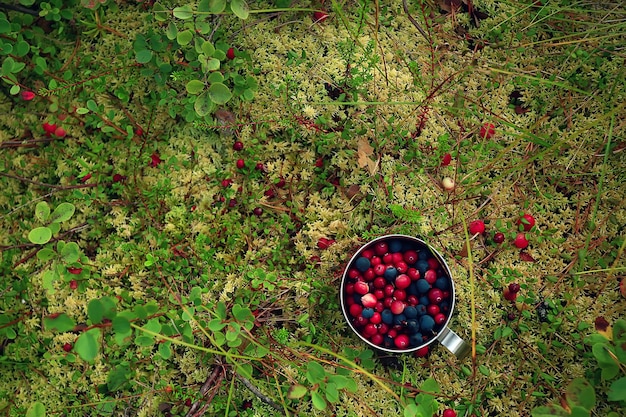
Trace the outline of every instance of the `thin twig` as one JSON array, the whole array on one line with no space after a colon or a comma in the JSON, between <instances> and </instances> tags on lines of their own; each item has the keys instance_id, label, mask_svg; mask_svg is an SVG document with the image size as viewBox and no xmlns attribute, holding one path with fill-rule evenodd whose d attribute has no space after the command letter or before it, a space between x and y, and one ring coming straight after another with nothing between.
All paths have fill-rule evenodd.
<instances>
[{"instance_id":1,"label":"thin twig","mask_svg":"<svg viewBox=\"0 0 626 417\"><path fill-rule=\"evenodd\" d=\"M242 376L231 370L231 371L235 377L263 402L267 404L278 411L282 415L284 415L284 409L270 398L264 394L246 378Z\"/></svg>"},{"instance_id":2,"label":"thin twig","mask_svg":"<svg viewBox=\"0 0 626 417\"><path fill-rule=\"evenodd\" d=\"M404 10L407 15L408 18L411 22L417 29L427 42L431 42L430 41L426 33L417 21L413 18L408 9L408 6L406 0L403 0L403 6Z\"/></svg>"},{"instance_id":3,"label":"thin twig","mask_svg":"<svg viewBox=\"0 0 626 417\"><path fill-rule=\"evenodd\" d=\"M39 16L39 12L19 5L11 5L3 3L0 3L0 9L12 10L15 11L27 14L34 16Z\"/></svg>"},{"instance_id":4,"label":"thin twig","mask_svg":"<svg viewBox=\"0 0 626 417\"><path fill-rule=\"evenodd\" d=\"M71 189L90 188L97 187L99 184L90 184L68 185L61 185L44 183L26 178L10 174L0 172L0 176L4 176L5 177L15 179L24 182L26 182L40 186L58 189L68 190Z\"/></svg>"}]
</instances>

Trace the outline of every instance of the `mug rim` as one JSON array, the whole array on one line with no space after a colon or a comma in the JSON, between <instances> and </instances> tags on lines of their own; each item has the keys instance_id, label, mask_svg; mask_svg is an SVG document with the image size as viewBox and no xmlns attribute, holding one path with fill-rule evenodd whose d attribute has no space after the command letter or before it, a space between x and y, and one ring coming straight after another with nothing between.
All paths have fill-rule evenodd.
<instances>
[{"instance_id":1,"label":"mug rim","mask_svg":"<svg viewBox=\"0 0 626 417\"><path fill-rule=\"evenodd\" d=\"M344 319L354 334L372 348L390 353L410 353L428 346L438 340L441 335L444 334L452 317L455 308L456 296L455 286L449 266L441 254L431 245L419 237L401 234L389 234L377 237L364 243L352 256L346 265L341 280L339 293L342 312ZM420 345L406 349L392 349L377 345L373 343L360 334L353 325L346 310L345 295L344 289L350 267L366 248L379 241L384 240L390 240L395 238L409 240L427 248L436 257L445 273L448 275L450 282L450 296L451 300L450 307L450 311L447 316L446 320L437 333L429 340Z\"/></svg>"}]
</instances>

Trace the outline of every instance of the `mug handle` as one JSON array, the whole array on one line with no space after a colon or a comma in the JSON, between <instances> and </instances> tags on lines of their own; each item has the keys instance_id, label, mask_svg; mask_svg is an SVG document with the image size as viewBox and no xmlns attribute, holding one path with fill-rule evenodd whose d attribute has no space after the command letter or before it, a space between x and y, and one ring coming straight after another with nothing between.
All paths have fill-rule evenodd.
<instances>
[{"instance_id":1,"label":"mug handle","mask_svg":"<svg viewBox=\"0 0 626 417\"><path fill-rule=\"evenodd\" d=\"M439 342L459 359L463 359L469 354L471 350L471 346L467 343L459 336L455 332L450 329L446 327L440 333L438 337Z\"/></svg>"}]
</instances>

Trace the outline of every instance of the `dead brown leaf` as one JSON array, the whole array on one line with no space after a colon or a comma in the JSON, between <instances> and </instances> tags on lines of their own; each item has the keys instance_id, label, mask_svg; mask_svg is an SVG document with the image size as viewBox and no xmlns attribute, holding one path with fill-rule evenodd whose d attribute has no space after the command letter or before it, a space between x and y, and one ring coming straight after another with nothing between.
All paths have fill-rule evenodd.
<instances>
[{"instance_id":1,"label":"dead brown leaf","mask_svg":"<svg viewBox=\"0 0 626 417\"><path fill-rule=\"evenodd\" d=\"M366 138L360 138L357 145L357 154L358 158L357 161L360 168L364 168L367 167L370 174L374 175L378 169L379 159L374 160L371 158L374 152L373 146L371 146Z\"/></svg>"}]
</instances>

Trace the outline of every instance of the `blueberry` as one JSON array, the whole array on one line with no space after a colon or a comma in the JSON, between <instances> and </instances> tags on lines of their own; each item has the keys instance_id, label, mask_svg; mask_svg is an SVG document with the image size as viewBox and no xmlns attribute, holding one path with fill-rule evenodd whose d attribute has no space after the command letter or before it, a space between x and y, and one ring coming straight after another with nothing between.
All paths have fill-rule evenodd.
<instances>
[{"instance_id":1,"label":"blueberry","mask_svg":"<svg viewBox=\"0 0 626 417\"><path fill-rule=\"evenodd\" d=\"M406 291L408 295L415 295L415 296L419 295L419 293L417 285L415 281L410 284Z\"/></svg>"},{"instance_id":2,"label":"blueberry","mask_svg":"<svg viewBox=\"0 0 626 417\"><path fill-rule=\"evenodd\" d=\"M374 313L374 309L372 308L366 308L362 310L362 316L367 319L371 318L372 317Z\"/></svg>"},{"instance_id":3,"label":"blueberry","mask_svg":"<svg viewBox=\"0 0 626 417\"><path fill-rule=\"evenodd\" d=\"M418 318L426 314L427 312L427 308L425 304L418 304L415 308ZM406 308L405 309L406 311Z\"/></svg>"},{"instance_id":4,"label":"blueberry","mask_svg":"<svg viewBox=\"0 0 626 417\"><path fill-rule=\"evenodd\" d=\"M391 336L387 335L385 335L384 340L384 347L389 349L391 348L395 348L394 341L394 340Z\"/></svg>"},{"instance_id":5,"label":"blueberry","mask_svg":"<svg viewBox=\"0 0 626 417\"><path fill-rule=\"evenodd\" d=\"M431 303L427 295L424 295L419 298L419 304L426 306Z\"/></svg>"},{"instance_id":6,"label":"blueberry","mask_svg":"<svg viewBox=\"0 0 626 417\"><path fill-rule=\"evenodd\" d=\"M440 304L439 303L440 311L444 313L448 313L450 310L450 303L448 300L443 300Z\"/></svg>"},{"instance_id":7,"label":"blueberry","mask_svg":"<svg viewBox=\"0 0 626 417\"><path fill-rule=\"evenodd\" d=\"M388 245L389 252L393 253L396 252L401 252L403 246L401 241L396 239L391 241L390 241Z\"/></svg>"},{"instance_id":8,"label":"blueberry","mask_svg":"<svg viewBox=\"0 0 626 417\"><path fill-rule=\"evenodd\" d=\"M416 318L418 314L416 308L412 306L406 306L403 312L407 319L412 319Z\"/></svg>"},{"instance_id":9,"label":"blueberry","mask_svg":"<svg viewBox=\"0 0 626 417\"><path fill-rule=\"evenodd\" d=\"M354 303L361 304L361 297L363 297L359 294L355 293L351 296L353 296Z\"/></svg>"},{"instance_id":10,"label":"blueberry","mask_svg":"<svg viewBox=\"0 0 626 417\"><path fill-rule=\"evenodd\" d=\"M417 289L420 294L427 294L430 289L430 284L423 278L416 281L416 285Z\"/></svg>"},{"instance_id":11,"label":"blueberry","mask_svg":"<svg viewBox=\"0 0 626 417\"><path fill-rule=\"evenodd\" d=\"M364 257L358 257L355 262L355 266L360 272L364 272L370 268L371 264L370 260Z\"/></svg>"},{"instance_id":12,"label":"blueberry","mask_svg":"<svg viewBox=\"0 0 626 417\"><path fill-rule=\"evenodd\" d=\"M450 281L448 277L439 277L435 282L435 287L441 289L442 291L446 291L450 289Z\"/></svg>"},{"instance_id":13,"label":"blueberry","mask_svg":"<svg viewBox=\"0 0 626 417\"><path fill-rule=\"evenodd\" d=\"M388 325L392 324L394 320L394 316L390 309L386 309L382 311L381 315L383 323L388 324Z\"/></svg>"},{"instance_id":14,"label":"blueberry","mask_svg":"<svg viewBox=\"0 0 626 417\"><path fill-rule=\"evenodd\" d=\"M427 333L432 331L435 324L434 320L431 316L427 315L423 315L420 319L420 326L421 330Z\"/></svg>"},{"instance_id":15,"label":"blueberry","mask_svg":"<svg viewBox=\"0 0 626 417\"><path fill-rule=\"evenodd\" d=\"M407 330L409 334L413 334L419 332L420 328L418 321L415 319L408 319L406 323Z\"/></svg>"},{"instance_id":16,"label":"blueberry","mask_svg":"<svg viewBox=\"0 0 626 417\"><path fill-rule=\"evenodd\" d=\"M404 313L402 313L394 316L393 320L393 324L397 325L401 325L405 323L403 322L406 322L406 317Z\"/></svg>"},{"instance_id":17,"label":"blueberry","mask_svg":"<svg viewBox=\"0 0 626 417\"><path fill-rule=\"evenodd\" d=\"M426 250L427 249L423 249L418 252L418 259L424 261L431 257L430 251Z\"/></svg>"},{"instance_id":18,"label":"blueberry","mask_svg":"<svg viewBox=\"0 0 626 417\"><path fill-rule=\"evenodd\" d=\"M423 336L422 334L418 332L410 335L409 338L410 345L414 347L419 346L423 343Z\"/></svg>"},{"instance_id":19,"label":"blueberry","mask_svg":"<svg viewBox=\"0 0 626 417\"><path fill-rule=\"evenodd\" d=\"M396 276L397 278L398 273L397 269L393 267L390 267L386 269L384 273L384 277L387 281L391 282L395 282Z\"/></svg>"},{"instance_id":20,"label":"blueberry","mask_svg":"<svg viewBox=\"0 0 626 417\"><path fill-rule=\"evenodd\" d=\"M424 275L429 268L429 265L427 261L425 260L421 260L421 259L416 262L415 267L420 273L420 276L424 276Z\"/></svg>"}]
</instances>

